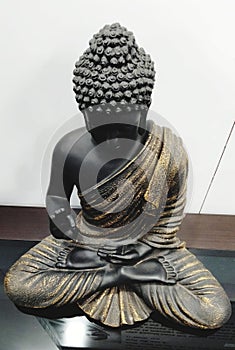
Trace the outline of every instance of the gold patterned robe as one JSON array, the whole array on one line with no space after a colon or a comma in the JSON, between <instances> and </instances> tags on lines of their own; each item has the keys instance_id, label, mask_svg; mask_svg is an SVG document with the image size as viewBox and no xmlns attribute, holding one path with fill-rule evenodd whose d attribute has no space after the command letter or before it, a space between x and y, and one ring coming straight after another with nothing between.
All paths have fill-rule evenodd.
<instances>
[{"instance_id":1,"label":"gold patterned robe","mask_svg":"<svg viewBox=\"0 0 235 350\"><path fill-rule=\"evenodd\" d=\"M230 302L221 286L208 270L188 251L176 235L182 220L186 197L187 157L180 138L174 135L170 129L157 126L151 121L151 130L142 150L120 170L83 193L79 193L82 209L77 218L77 224L80 234L78 241L57 239L52 236L47 237L21 257L10 269L5 278L5 289L8 295L16 305L28 308L47 308L52 306L59 307L68 304L78 305L88 316L109 326L116 327L123 325L130 325L148 318L155 309L166 317L188 326L202 328L217 328L227 321L231 312ZM142 241L155 248L151 254L151 259L158 258L159 252L177 272L177 283L173 285L154 282L143 282L113 286L104 290L99 290L104 272L104 267L78 270L56 268L57 257L64 248L82 246L94 250L104 246L118 246L132 243Z\"/></svg>"}]
</instances>

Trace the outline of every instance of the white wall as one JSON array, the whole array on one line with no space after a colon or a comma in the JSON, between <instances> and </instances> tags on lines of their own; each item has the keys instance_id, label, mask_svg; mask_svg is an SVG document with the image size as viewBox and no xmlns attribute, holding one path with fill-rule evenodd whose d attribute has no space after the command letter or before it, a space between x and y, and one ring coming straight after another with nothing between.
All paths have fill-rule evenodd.
<instances>
[{"instance_id":1,"label":"white wall","mask_svg":"<svg viewBox=\"0 0 235 350\"><path fill-rule=\"evenodd\" d=\"M152 108L171 122L183 138L190 155L193 167L194 191L189 212L199 212L202 203L235 117L235 48L234 43L235 23L234 19L235 5L234 0L149 0L145 1L133 0L120 0L115 2L108 0L40 0L1 0L0 5L0 91L1 101L0 105L1 127L0 138L1 160L0 183L0 205L15 205L38 206L44 205L44 200L41 190L41 166L45 150L53 148L53 143L60 134L54 132L77 112L71 81L74 63L87 47L89 38L107 23L119 22L133 31L139 45L144 47L154 60L158 75L153 98ZM235 214L235 191L233 186L235 173L234 150L235 130L232 135L214 182L201 212Z\"/></svg>"}]
</instances>

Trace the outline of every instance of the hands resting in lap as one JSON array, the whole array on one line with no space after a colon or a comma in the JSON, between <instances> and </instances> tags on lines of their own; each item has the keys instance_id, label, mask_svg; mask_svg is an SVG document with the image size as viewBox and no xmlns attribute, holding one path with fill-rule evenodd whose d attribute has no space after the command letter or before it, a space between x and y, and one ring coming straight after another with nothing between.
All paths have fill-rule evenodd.
<instances>
[{"instance_id":1,"label":"hands resting in lap","mask_svg":"<svg viewBox=\"0 0 235 350\"><path fill-rule=\"evenodd\" d=\"M137 242L137 243L125 245L117 247L105 247L101 248L97 251L79 247L66 248L60 252L57 260L56 267L59 268L71 269L83 271L93 269L102 268L102 267L106 269L106 274L104 286L107 286L106 280L109 286L116 282L125 282L129 281L140 282L148 282L155 281L163 283L172 284L176 283L176 274L173 267L165 259L160 250L158 256L151 257L152 252L156 253L156 249L153 248L142 242Z\"/></svg>"}]
</instances>

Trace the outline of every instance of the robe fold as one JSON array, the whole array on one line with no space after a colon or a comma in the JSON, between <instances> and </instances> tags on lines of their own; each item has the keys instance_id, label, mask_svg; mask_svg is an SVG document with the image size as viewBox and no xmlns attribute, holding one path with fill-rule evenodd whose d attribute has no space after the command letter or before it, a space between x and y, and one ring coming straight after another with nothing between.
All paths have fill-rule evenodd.
<instances>
[{"instance_id":1,"label":"robe fold","mask_svg":"<svg viewBox=\"0 0 235 350\"><path fill-rule=\"evenodd\" d=\"M140 152L120 170L82 193L78 193L83 208L77 217L77 225L79 232L77 241L59 239L49 236L28 251L10 269L5 278L5 289L10 298L16 305L28 308L45 308L53 306L58 307L68 304L75 304L90 317L112 327L118 327L122 325L130 325L148 318L153 311L157 311L169 318L187 326L202 328L218 328L230 317L231 308L230 303L222 287L207 269L185 248L185 244L176 235L183 218L186 199L186 185L188 169L187 156L181 141L169 128L157 126L152 121L148 137ZM116 285L103 290L99 289L105 271L103 267L79 270L59 269L55 266L59 253L68 247L84 247L96 251L101 247L116 247L137 242L143 242L154 248L150 256L142 259L157 259L160 253L177 273L177 283L172 285L166 283L148 282Z\"/></svg>"}]
</instances>

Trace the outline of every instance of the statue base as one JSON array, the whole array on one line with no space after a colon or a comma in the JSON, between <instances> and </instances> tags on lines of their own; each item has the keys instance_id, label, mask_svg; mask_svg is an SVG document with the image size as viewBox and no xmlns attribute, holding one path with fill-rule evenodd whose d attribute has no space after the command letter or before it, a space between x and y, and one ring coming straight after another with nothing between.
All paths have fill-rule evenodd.
<instances>
[{"instance_id":1,"label":"statue base","mask_svg":"<svg viewBox=\"0 0 235 350\"><path fill-rule=\"evenodd\" d=\"M43 318L38 318L40 323L58 347L63 350L68 349L72 350L79 349L106 349L146 350L182 350L195 349L218 350L235 347L235 303L232 303L233 311L233 315L230 319L221 329L212 331L193 330L192 328L187 328L179 326L176 329L175 325L168 323L159 314L153 314L151 318L135 327L119 329L108 328L96 323L90 321L84 316L71 318L67 318L51 320Z\"/></svg>"}]
</instances>

